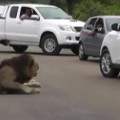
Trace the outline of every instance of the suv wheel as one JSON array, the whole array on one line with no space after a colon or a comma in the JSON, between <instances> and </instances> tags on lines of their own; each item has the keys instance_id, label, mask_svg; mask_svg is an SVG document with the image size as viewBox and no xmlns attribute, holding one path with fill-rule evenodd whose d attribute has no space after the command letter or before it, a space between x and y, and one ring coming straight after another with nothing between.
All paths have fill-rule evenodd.
<instances>
[{"instance_id":1,"label":"suv wheel","mask_svg":"<svg viewBox=\"0 0 120 120\"><path fill-rule=\"evenodd\" d=\"M111 58L109 53L108 50L104 50L102 53L101 57L100 58L100 69L103 75L103 76L111 78L112 77L117 77L119 73L119 69L113 68L112 65Z\"/></svg>"},{"instance_id":2,"label":"suv wheel","mask_svg":"<svg viewBox=\"0 0 120 120\"><path fill-rule=\"evenodd\" d=\"M88 56L86 54L85 56L84 47L82 43L80 43L79 46L78 51L79 49L78 53L79 51L79 59L82 60L87 60Z\"/></svg>"},{"instance_id":3,"label":"suv wheel","mask_svg":"<svg viewBox=\"0 0 120 120\"><path fill-rule=\"evenodd\" d=\"M59 45L58 44L56 37L52 34L48 34L46 35L42 38L41 45L42 50L44 54L51 55L58 55L60 53L61 49Z\"/></svg>"},{"instance_id":4,"label":"suv wheel","mask_svg":"<svg viewBox=\"0 0 120 120\"><path fill-rule=\"evenodd\" d=\"M28 46L22 45L12 45L12 47L17 53L21 53L25 51L26 49L27 51Z\"/></svg>"}]
</instances>

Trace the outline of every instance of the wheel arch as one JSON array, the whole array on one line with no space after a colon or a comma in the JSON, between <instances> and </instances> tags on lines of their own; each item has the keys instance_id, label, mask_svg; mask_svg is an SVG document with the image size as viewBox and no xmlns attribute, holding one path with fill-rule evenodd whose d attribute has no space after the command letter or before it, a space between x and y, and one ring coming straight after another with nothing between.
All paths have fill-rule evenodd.
<instances>
[{"instance_id":1,"label":"wheel arch","mask_svg":"<svg viewBox=\"0 0 120 120\"><path fill-rule=\"evenodd\" d=\"M79 42L78 49L81 43L85 49L85 47L84 42L80 40ZM84 49L85 54L86 54L86 50Z\"/></svg>"},{"instance_id":2,"label":"wheel arch","mask_svg":"<svg viewBox=\"0 0 120 120\"><path fill-rule=\"evenodd\" d=\"M56 37L56 41L57 39L56 35L52 32L48 31L47 31L43 33L42 34L40 38L40 41L39 45L41 49L41 46L42 38L48 34L51 34L55 36Z\"/></svg>"},{"instance_id":3,"label":"wheel arch","mask_svg":"<svg viewBox=\"0 0 120 120\"><path fill-rule=\"evenodd\" d=\"M100 56L101 56L103 52L107 50L109 52L110 56L111 56L111 55L109 50L107 46L104 46L101 51ZM113 61L112 58L113 57L111 57L111 61Z\"/></svg>"},{"instance_id":4,"label":"wheel arch","mask_svg":"<svg viewBox=\"0 0 120 120\"><path fill-rule=\"evenodd\" d=\"M103 46L101 50L100 51L100 57L104 51L107 50L108 50L109 53L108 47L107 46Z\"/></svg>"},{"instance_id":5,"label":"wheel arch","mask_svg":"<svg viewBox=\"0 0 120 120\"><path fill-rule=\"evenodd\" d=\"M104 76L109 78L113 78L117 77L119 73L119 69L115 68L113 65L111 56L108 48L107 47L103 47L101 51L100 62L100 68L101 72L103 75ZM110 59L111 62L109 62L108 66L109 64L108 69L110 66L110 71L107 70L107 71L103 68L107 68L108 67L104 67L107 65L104 65L108 63L104 63L102 68L102 58L106 52L108 52L110 56L111 61Z\"/></svg>"}]
</instances>

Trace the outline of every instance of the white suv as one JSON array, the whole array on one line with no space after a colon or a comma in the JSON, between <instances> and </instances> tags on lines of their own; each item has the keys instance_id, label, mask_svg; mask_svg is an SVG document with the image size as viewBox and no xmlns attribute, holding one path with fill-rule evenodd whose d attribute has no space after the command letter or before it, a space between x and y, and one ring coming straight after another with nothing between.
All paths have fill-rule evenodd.
<instances>
[{"instance_id":1,"label":"white suv","mask_svg":"<svg viewBox=\"0 0 120 120\"><path fill-rule=\"evenodd\" d=\"M117 23L113 23L111 27L113 31L112 31L106 35L104 39L101 47L100 56L100 69L103 75L103 76L111 78L109 77L117 77L119 73L120 69L120 25Z\"/></svg>"}]
</instances>

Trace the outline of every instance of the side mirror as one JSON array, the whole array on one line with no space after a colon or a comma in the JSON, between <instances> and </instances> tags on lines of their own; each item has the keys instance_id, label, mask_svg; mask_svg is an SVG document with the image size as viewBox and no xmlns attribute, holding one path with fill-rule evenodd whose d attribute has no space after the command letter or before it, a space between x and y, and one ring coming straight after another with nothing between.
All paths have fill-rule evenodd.
<instances>
[{"instance_id":1,"label":"side mirror","mask_svg":"<svg viewBox=\"0 0 120 120\"><path fill-rule=\"evenodd\" d=\"M116 31L120 31L120 24L116 23L115 23L111 25L111 29Z\"/></svg>"},{"instance_id":2,"label":"side mirror","mask_svg":"<svg viewBox=\"0 0 120 120\"><path fill-rule=\"evenodd\" d=\"M32 15L31 18L32 20L36 20L39 21L40 19L38 15Z\"/></svg>"}]
</instances>

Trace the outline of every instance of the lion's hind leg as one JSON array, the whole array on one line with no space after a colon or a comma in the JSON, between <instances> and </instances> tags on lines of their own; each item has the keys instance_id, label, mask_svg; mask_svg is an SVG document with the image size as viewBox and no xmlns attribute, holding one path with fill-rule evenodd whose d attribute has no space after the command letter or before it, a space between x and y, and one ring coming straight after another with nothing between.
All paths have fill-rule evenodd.
<instances>
[{"instance_id":1,"label":"lion's hind leg","mask_svg":"<svg viewBox=\"0 0 120 120\"><path fill-rule=\"evenodd\" d=\"M33 92L33 89L27 86L24 86L24 85L14 81L16 77L16 73L15 72L12 68L8 66L4 66L4 67L0 69L0 83L2 90L7 92L8 93L15 93L13 92L18 93L22 93L29 94Z\"/></svg>"}]
</instances>

